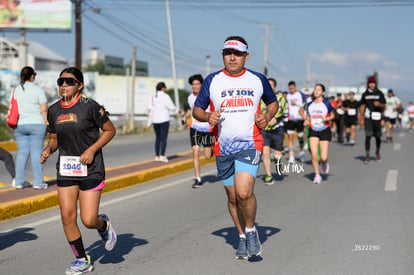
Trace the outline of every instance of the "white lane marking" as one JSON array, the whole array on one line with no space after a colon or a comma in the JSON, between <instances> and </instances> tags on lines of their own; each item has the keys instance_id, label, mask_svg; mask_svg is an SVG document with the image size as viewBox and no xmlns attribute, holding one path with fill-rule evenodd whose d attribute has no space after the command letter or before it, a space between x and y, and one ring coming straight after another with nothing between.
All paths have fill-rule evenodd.
<instances>
[{"instance_id":1,"label":"white lane marking","mask_svg":"<svg viewBox=\"0 0 414 275\"><path fill-rule=\"evenodd\" d=\"M399 151L401 148L401 144L397 143L395 144L394 145L394 149L395 151Z\"/></svg>"},{"instance_id":2,"label":"white lane marking","mask_svg":"<svg viewBox=\"0 0 414 275\"><path fill-rule=\"evenodd\" d=\"M101 203L100 202L100 207L103 207L141 196L174 186L189 182L193 177L185 177L187 178L177 180L170 183L159 186L146 190L134 193L124 196L117 198ZM28 228L34 228L41 225L60 220L60 215L56 215L51 217L47 218L31 223L19 226L6 230L0 232L0 237L5 237L9 235L13 234L19 231L25 230ZM206 175L210 175L216 171L216 169L208 171L206 171L201 175L205 176ZM78 212L79 214L79 209Z\"/></svg>"},{"instance_id":3,"label":"white lane marking","mask_svg":"<svg viewBox=\"0 0 414 275\"><path fill-rule=\"evenodd\" d=\"M394 169L389 169L387 175L385 185L384 191L396 191L397 189L397 188L398 170Z\"/></svg>"}]
</instances>

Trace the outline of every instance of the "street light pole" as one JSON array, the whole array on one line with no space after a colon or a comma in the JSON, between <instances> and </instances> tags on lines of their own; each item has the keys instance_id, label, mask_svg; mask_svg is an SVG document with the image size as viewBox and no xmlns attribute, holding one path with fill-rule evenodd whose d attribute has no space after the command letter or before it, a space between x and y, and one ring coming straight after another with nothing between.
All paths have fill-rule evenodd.
<instances>
[{"instance_id":1,"label":"street light pole","mask_svg":"<svg viewBox=\"0 0 414 275\"><path fill-rule=\"evenodd\" d=\"M81 14L81 0L75 0L75 29L76 33L75 50L75 65L78 69L82 69L82 35Z\"/></svg>"}]
</instances>

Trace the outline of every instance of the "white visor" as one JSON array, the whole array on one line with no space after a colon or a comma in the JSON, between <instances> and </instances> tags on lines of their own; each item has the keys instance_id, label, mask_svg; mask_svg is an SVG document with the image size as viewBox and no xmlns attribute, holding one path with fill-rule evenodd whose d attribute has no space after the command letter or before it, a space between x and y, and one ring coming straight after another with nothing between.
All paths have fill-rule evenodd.
<instances>
[{"instance_id":1,"label":"white visor","mask_svg":"<svg viewBox=\"0 0 414 275\"><path fill-rule=\"evenodd\" d=\"M229 41L225 41L223 50L226 49L233 49L242 52L247 52L247 45L237 40L227 40Z\"/></svg>"}]
</instances>

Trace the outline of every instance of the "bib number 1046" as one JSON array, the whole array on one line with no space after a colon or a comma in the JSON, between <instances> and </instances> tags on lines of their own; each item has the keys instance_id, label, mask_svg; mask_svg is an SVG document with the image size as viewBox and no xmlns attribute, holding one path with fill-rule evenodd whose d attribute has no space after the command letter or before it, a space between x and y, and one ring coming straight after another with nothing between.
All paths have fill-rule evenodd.
<instances>
[{"instance_id":1,"label":"bib number 1046","mask_svg":"<svg viewBox=\"0 0 414 275\"><path fill-rule=\"evenodd\" d=\"M87 176L87 166L80 162L80 157L76 156L61 156L60 159L60 165L59 169L60 175L65 176L69 176L69 177L73 176L76 177L83 176Z\"/></svg>"}]
</instances>

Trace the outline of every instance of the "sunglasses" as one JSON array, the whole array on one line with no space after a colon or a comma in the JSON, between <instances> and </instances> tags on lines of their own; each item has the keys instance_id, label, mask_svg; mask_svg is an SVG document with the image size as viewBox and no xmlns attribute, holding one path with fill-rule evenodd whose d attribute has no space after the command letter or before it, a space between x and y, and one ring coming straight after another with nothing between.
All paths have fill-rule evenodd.
<instances>
[{"instance_id":1,"label":"sunglasses","mask_svg":"<svg viewBox=\"0 0 414 275\"><path fill-rule=\"evenodd\" d=\"M226 49L222 51L223 56L225 56L232 55L232 54L238 57L241 57L245 55L246 53L247 52L242 52L235 50Z\"/></svg>"},{"instance_id":2,"label":"sunglasses","mask_svg":"<svg viewBox=\"0 0 414 275\"><path fill-rule=\"evenodd\" d=\"M78 80L74 78L61 77L57 79L57 84L58 86L62 86L65 82L67 86L74 86L78 83L80 82Z\"/></svg>"}]
</instances>

